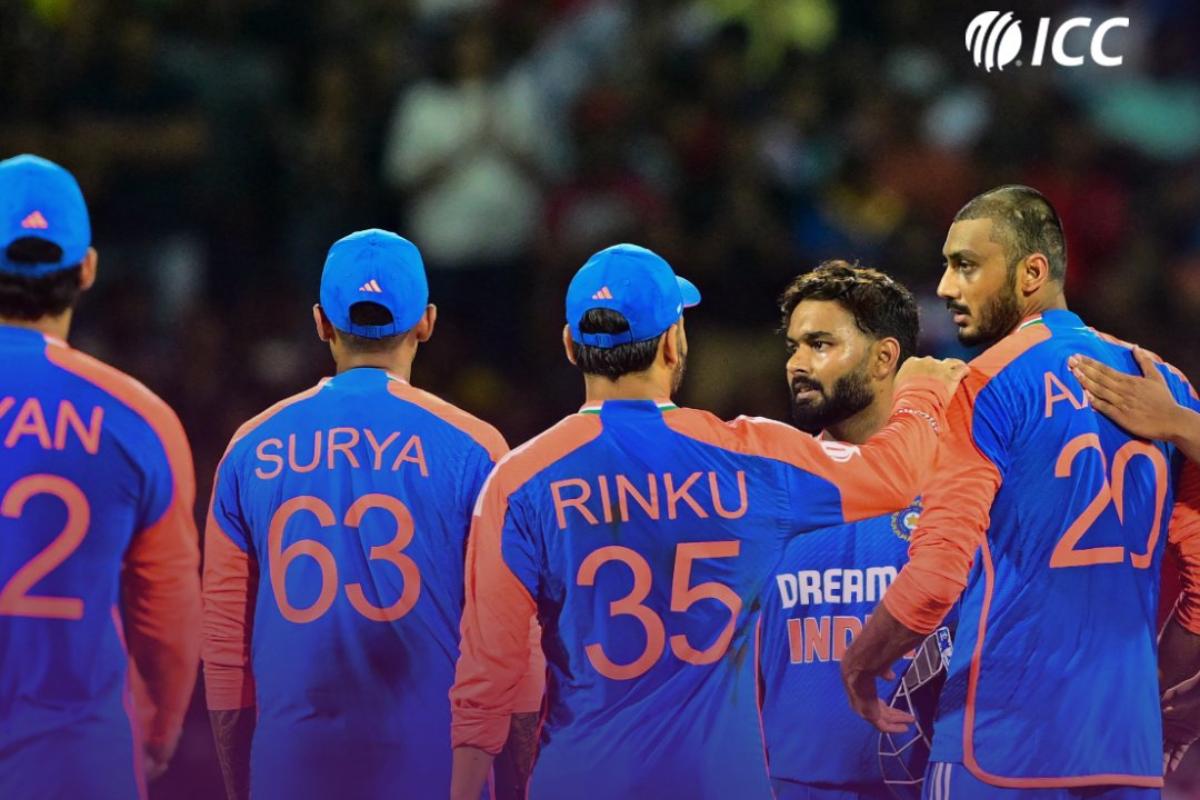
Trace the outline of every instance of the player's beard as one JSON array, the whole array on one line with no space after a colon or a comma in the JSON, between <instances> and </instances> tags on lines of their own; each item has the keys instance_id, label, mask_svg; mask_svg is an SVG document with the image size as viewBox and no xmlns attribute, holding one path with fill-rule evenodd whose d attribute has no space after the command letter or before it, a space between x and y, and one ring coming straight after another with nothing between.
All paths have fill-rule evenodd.
<instances>
[{"instance_id":1,"label":"player's beard","mask_svg":"<svg viewBox=\"0 0 1200 800\"><path fill-rule=\"evenodd\" d=\"M867 374L866 358L853 370L839 377L834 383L831 392L827 392L824 385L812 378L798 375L792 382L792 414L795 425L802 430L814 435L851 417L869 407L875 400ZM819 399L798 401L796 397L797 391L816 389L820 394Z\"/></svg>"},{"instance_id":2,"label":"player's beard","mask_svg":"<svg viewBox=\"0 0 1200 800\"><path fill-rule=\"evenodd\" d=\"M958 335L959 342L965 346L991 345L1008 335L1020 323L1022 315L1015 287L1010 280L1005 285L1001 292L989 300L980 310L975 331L969 334L960 329ZM962 310L961 306L948 303L952 310Z\"/></svg>"}]
</instances>

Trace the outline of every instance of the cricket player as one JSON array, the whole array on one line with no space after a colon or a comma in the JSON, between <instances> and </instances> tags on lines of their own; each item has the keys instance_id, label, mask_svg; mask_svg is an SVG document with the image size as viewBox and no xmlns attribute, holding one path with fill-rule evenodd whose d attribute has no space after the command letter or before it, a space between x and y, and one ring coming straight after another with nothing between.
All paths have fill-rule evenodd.
<instances>
[{"instance_id":1,"label":"cricket player","mask_svg":"<svg viewBox=\"0 0 1200 800\"><path fill-rule=\"evenodd\" d=\"M763 684L763 721L773 789L778 800L892 800L884 777L923 776L928 750L923 746L907 747L901 764L885 776L880 760L879 731L850 710L840 690L839 661L907 559L908 543L921 509L915 497L907 507L890 514L797 537L788 544L764 597L760 672ZM795 426L825 440L850 445L864 445L888 421L898 368L915 353L919 331L918 309L910 291L884 274L833 260L793 280L781 300L789 356L786 369ZM897 676L903 674L909 662L902 659L892 667ZM895 692L898 677L883 687L885 697Z\"/></svg>"},{"instance_id":2,"label":"cricket player","mask_svg":"<svg viewBox=\"0 0 1200 800\"><path fill-rule=\"evenodd\" d=\"M939 469L924 493L924 508L907 564L841 664L854 709L885 731L904 727L908 720L876 699L875 678L940 621L960 593L964 593L951 670L942 693L925 793L931 798L1154 798L1162 787L1163 749L1155 642L1155 622L1161 555L1168 546L1185 562L1183 595L1172 620L1179 641L1165 642L1159 659L1165 678L1196 673L1200 630L1200 533L1192 487L1179 481L1183 458L1174 444L1137 439L1094 410L1068 363L1078 353L1127 372L1136 368L1131 346L1089 328L1066 308L1063 285L1067 259L1061 223L1049 201L1028 186L1003 186L976 197L956 215L943 248L946 267L938 292L951 310L963 344L991 344L974 362L950 409L950 427ZM1177 402L1196 409L1196 394L1181 376L1163 365L1162 375ZM1177 500L1185 510L1168 527Z\"/></svg>"},{"instance_id":3,"label":"cricket player","mask_svg":"<svg viewBox=\"0 0 1200 800\"><path fill-rule=\"evenodd\" d=\"M246 797L247 785L254 798L435 798L449 793L450 767L448 692L452 682L463 597L463 562L472 506L489 470L508 447L496 429L409 383L410 371L419 346L431 338L436 321L421 257L414 244L393 233L369 229L342 238L329 250L313 315L318 337L329 344L338 374L264 411L237 430L218 469L206 531L204 655L207 698L229 797ZM530 713L540 705L541 685L531 689Z\"/></svg>"},{"instance_id":4,"label":"cricket player","mask_svg":"<svg viewBox=\"0 0 1200 800\"><path fill-rule=\"evenodd\" d=\"M528 795L533 798L753 798L770 796L756 692L758 605L786 541L797 533L906 508L936 450L942 403L963 365L914 358L901 370L887 424L864 446L824 443L781 423L746 418L727 424L704 412L676 407L671 400L682 379L688 347L681 313L700 300L699 292L656 254L634 245L617 245L595 254L576 274L567 292L564 343L568 358L584 373L587 401L582 409L503 459L488 480L475 514L467 560L467 594L461 655L452 692L454 771L452 798L477 797L492 758L504 742L528 658L527 633L536 616L549 669L541 746Z\"/></svg>"},{"instance_id":5,"label":"cricket player","mask_svg":"<svg viewBox=\"0 0 1200 800\"><path fill-rule=\"evenodd\" d=\"M190 448L177 417L165 403L133 379L66 344L76 301L96 280L98 257L92 246L88 211L78 183L62 166L25 154L0 162L0 465L0 797L27 800L124 800L146 796L146 778L161 774L173 754L196 679L200 640L199 540L193 516L194 474ZM144 681L151 707L135 709L131 691L134 665Z\"/></svg>"}]
</instances>

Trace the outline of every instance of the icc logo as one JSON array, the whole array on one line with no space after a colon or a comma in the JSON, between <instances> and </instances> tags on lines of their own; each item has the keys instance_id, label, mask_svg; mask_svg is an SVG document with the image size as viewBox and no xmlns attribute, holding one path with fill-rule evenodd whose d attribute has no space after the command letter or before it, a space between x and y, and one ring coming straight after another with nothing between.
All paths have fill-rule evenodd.
<instances>
[{"instance_id":1,"label":"icc logo","mask_svg":"<svg viewBox=\"0 0 1200 800\"><path fill-rule=\"evenodd\" d=\"M1001 71L1009 64L1023 65L1017 59L1023 43L1020 20L1014 18L1013 12L986 11L976 16L967 26L965 44L976 66L990 72L994 69ZM1030 62L1031 66L1042 66L1048 38L1052 59L1057 65L1071 67L1084 64L1085 56L1067 54L1065 47L1067 35L1074 29L1091 27L1092 19L1088 17L1071 18L1060 25L1050 38L1050 18L1042 17L1039 22ZM1108 55L1104 50L1104 38L1111 29L1117 27L1129 28L1129 17L1114 17L1100 24L1092 34L1089 55L1095 64L1106 67L1118 66L1123 63L1123 56Z\"/></svg>"}]
</instances>

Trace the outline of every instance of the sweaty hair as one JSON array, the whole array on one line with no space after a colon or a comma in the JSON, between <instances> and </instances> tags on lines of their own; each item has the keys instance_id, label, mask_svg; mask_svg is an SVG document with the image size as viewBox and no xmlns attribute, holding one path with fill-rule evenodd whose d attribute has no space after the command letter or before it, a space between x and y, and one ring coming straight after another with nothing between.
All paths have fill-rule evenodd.
<instances>
[{"instance_id":1,"label":"sweaty hair","mask_svg":"<svg viewBox=\"0 0 1200 800\"><path fill-rule=\"evenodd\" d=\"M81 264L38 277L0 273L0 317L22 321L35 321L47 316L54 317L74 307L80 294ZM8 262L31 265L54 262L62 257L62 250L51 242L35 237L27 237L15 240L5 251Z\"/></svg>"},{"instance_id":2,"label":"sweaty hair","mask_svg":"<svg viewBox=\"0 0 1200 800\"><path fill-rule=\"evenodd\" d=\"M821 263L813 270L794 279L781 296L780 304L785 332L794 309L804 300L835 301L852 315L859 330L874 339L895 338L900 346L898 365L916 352L919 329L918 309L912 294L907 288L884 273L842 260L830 260Z\"/></svg>"},{"instance_id":3,"label":"sweaty hair","mask_svg":"<svg viewBox=\"0 0 1200 800\"><path fill-rule=\"evenodd\" d=\"M645 371L653 364L657 354L659 337L621 345L610 348L602 348L575 343L576 364L584 374L600 375L613 381L627 374ZM595 308L587 311L579 323L581 333L600 333L617 334L629 331L629 323L623 315L611 309Z\"/></svg>"},{"instance_id":4,"label":"sweaty hair","mask_svg":"<svg viewBox=\"0 0 1200 800\"><path fill-rule=\"evenodd\" d=\"M386 352L397 346L404 334L400 333L378 338L363 337L344 331L338 330L339 335L348 350L357 353L375 353ZM370 326L391 324L394 318L390 311L380 304L367 301L360 301L350 306L350 319L353 324Z\"/></svg>"},{"instance_id":5,"label":"sweaty hair","mask_svg":"<svg viewBox=\"0 0 1200 800\"><path fill-rule=\"evenodd\" d=\"M1049 264L1051 278L1061 284L1065 281L1067 259L1066 244L1061 221L1055 209L1046 197L1033 188L1022 185L1005 185L988 191L970 200L954 217L954 221L991 219L994 223L992 240L1003 245L1010 269L1014 269L1017 262L1034 253L1043 253Z\"/></svg>"}]
</instances>

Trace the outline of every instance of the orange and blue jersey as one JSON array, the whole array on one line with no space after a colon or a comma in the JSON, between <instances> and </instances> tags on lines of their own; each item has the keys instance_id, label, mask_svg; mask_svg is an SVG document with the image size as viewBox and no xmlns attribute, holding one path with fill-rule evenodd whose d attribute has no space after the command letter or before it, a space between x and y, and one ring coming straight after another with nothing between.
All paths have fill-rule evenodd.
<instances>
[{"instance_id":1,"label":"orange and blue jersey","mask_svg":"<svg viewBox=\"0 0 1200 800\"><path fill-rule=\"evenodd\" d=\"M491 475L476 509L468 555L461 656L452 693L453 744L497 754L503 744L528 660L527 631L534 616L540 624L548 676L540 748L529 789L530 798L770 797L756 685L759 613L763 592L788 540L796 534L901 508L910 502L935 450L944 390L935 382L919 381L897 393L895 413L878 437L861 447L817 440L781 423L745 418L727 424L704 412L651 401L608 401L574 414L503 459Z\"/></svg>"},{"instance_id":2,"label":"orange and blue jersey","mask_svg":"<svg viewBox=\"0 0 1200 800\"><path fill-rule=\"evenodd\" d=\"M764 595L760 670L763 689L763 722L772 781L778 798L821 796L820 792L835 791L890 798L879 760L879 731L852 711L846 699L840 673L840 660L907 560L908 544L920 513L919 499L900 511L867 520L817 531L794 539L787 546ZM879 684L880 697L892 695L909 662L903 659L895 665L896 680ZM907 765L913 775L923 775L925 763ZM911 748L909 758L928 753L920 748Z\"/></svg>"},{"instance_id":3,"label":"orange and blue jersey","mask_svg":"<svg viewBox=\"0 0 1200 800\"><path fill-rule=\"evenodd\" d=\"M939 705L932 761L962 765L976 780L1002 788L1033 790L1096 786L1161 787L1162 749L1156 656L1156 612L1162 554L1168 545L1183 561L1184 595L1176 611L1187 630L1200 634L1200 484L1181 482L1183 458L1172 445L1135 439L1093 409L1066 363L1078 352L1126 372L1138 374L1130 346L1089 328L1074 313L1054 309L1030 319L974 361L949 410L950 427L936 473L924 492L924 510L910 549L910 560L882 602L901 623L918 633L931 631L961 592L962 601L952 663ZM1195 392L1179 373L1163 363L1159 368L1180 403L1200 408Z\"/></svg>"},{"instance_id":4,"label":"orange and blue jersey","mask_svg":"<svg viewBox=\"0 0 1200 800\"><path fill-rule=\"evenodd\" d=\"M458 651L458 628L463 600L463 563L472 507L489 470L508 447L496 429L380 368L349 369L265 411L237 431L218 469L206 534L204 653L208 706L214 710L256 707L257 721L251 751L251 792L257 798L434 797L449 795L449 692Z\"/></svg>"},{"instance_id":5,"label":"orange and blue jersey","mask_svg":"<svg viewBox=\"0 0 1200 800\"><path fill-rule=\"evenodd\" d=\"M193 515L194 473L188 442L174 412L141 384L58 340L28 329L0 325L0 498L0 797L33 800L72 797L106 799L145 797L143 745L168 753L177 741L196 678L200 639L199 540ZM130 686L139 673L150 705L137 707Z\"/></svg>"}]
</instances>

